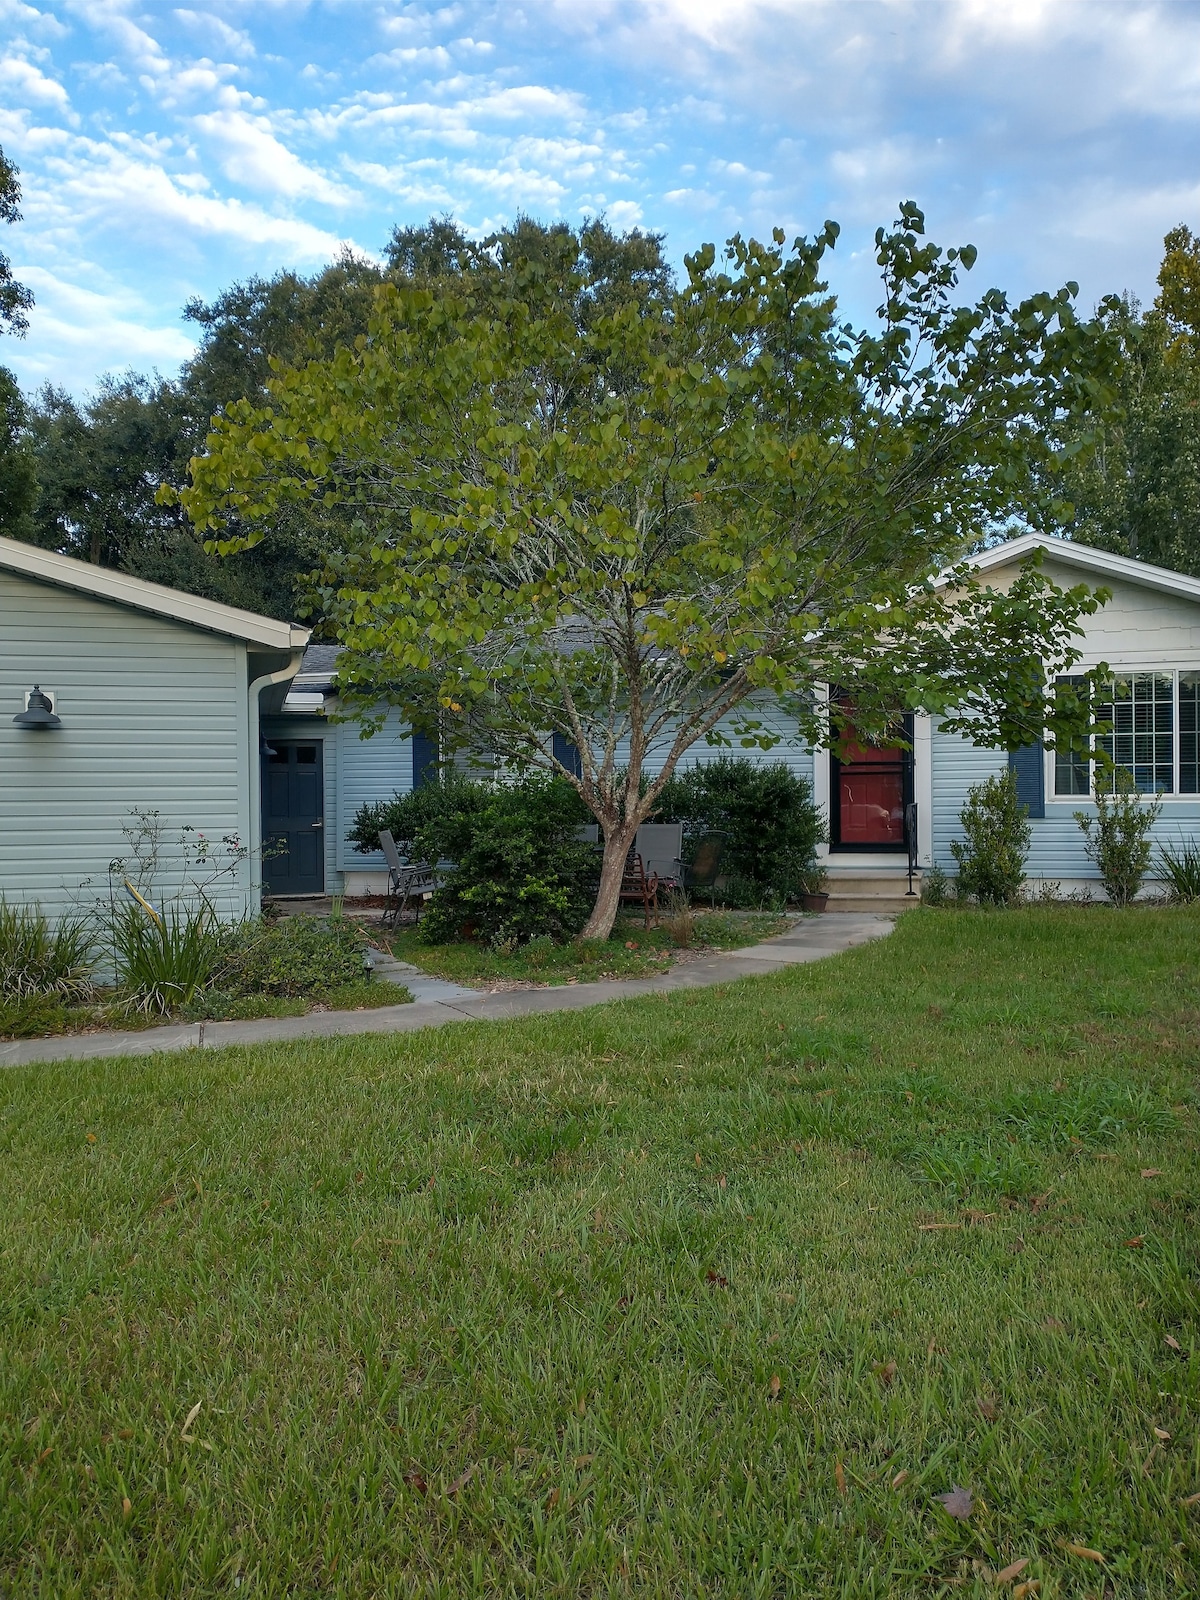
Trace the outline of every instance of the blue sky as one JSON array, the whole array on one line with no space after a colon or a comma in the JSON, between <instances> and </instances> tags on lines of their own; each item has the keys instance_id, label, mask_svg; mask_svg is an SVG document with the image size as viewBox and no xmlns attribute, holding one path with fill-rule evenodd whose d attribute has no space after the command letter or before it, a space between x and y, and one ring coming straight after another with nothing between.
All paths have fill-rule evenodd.
<instances>
[{"instance_id":1,"label":"blue sky","mask_svg":"<svg viewBox=\"0 0 1200 1600\"><path fill-rule=\"evenodd\" d=\"M849 311L862 318L875 307L871 234L909 196L925 206L934 238L981 248L971 290L997 283L1015 294L1077 278L1085 306L1113 288L1152 298L1163 232L1183 219L1200 228L1200 0L1163 4L1014 0L533 0L499 5L473 0L439 6L376 0L240 0L179 7L126 0L0 0L0 145L22 168L25 219L2 242L38 301L27 340L0 345L0 357L30 389L49 379L83 393L104 369L174 370L193 346L180 307L249 274L319 267L344 245L378 254L393 226L448 212L482 232L522 212L577 221L590 214L665 231L672 257L733 232L811 231L830 215L844 225L831 276Z\"/></svg>"}]
</instances>

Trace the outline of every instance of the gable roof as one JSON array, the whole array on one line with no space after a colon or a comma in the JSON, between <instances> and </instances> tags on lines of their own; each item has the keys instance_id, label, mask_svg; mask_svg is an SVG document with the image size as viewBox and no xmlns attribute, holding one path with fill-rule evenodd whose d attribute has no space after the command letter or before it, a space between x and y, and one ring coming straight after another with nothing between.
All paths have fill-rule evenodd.
<instances>
[{"instance_id":1,"label":"gable roof","mask_svg":"<svg viewBox=\"0 0 1200 1600\"><path fill-rule=\"evenodd\" d=\"M118 571L101 567L0 536L0 567L30 578L263 647L293 651L306 645L312 631L296 624L268 619L252 612L193 595Z\"/></svg>"},{"instance_id":2,"label":"gable roof","mask_svg":"<svg viewBox=\"0 0 1200 1600\"><path fill-rule=\"evenodd\" d=\"M1081 574L1101 581L1106 578L1119 579L1181 598L1200 601L1200 580L1138 560L1052 536L1031 533L1001 543L971 557L969 562L981 573L1023 558L1039 548L1055 561L1077 568Z\"/></svg>"}]
</instances>

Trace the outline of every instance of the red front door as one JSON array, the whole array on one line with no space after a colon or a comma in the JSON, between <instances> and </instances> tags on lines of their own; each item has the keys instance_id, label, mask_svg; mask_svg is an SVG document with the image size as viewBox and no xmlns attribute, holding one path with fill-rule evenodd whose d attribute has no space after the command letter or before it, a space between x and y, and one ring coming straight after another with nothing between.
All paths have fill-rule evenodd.
<instances>
[{"instance_id":1,"label":"red front door","mask_svg":"<svg viewBox=\"0 0 1200 1600\"><path fill-rule=\"evenodd\" d=\"M838 843L843 846L904 847L905 769L906 752L898 747L852 745L835 764L837 779Z\"/></svg>"}]
</instances>

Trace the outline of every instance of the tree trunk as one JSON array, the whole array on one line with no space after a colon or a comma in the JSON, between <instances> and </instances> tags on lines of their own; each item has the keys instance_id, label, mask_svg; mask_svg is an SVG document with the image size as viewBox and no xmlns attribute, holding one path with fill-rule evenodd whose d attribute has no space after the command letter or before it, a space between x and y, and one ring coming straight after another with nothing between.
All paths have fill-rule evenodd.
<instances>
[{"instance_id":1,"label":"tree trunk","mask_svg":"<svg viewBox=\"0 0 1200 1600\"><path fill-rule=\"evenodd\" d=\"M626 859L635 838L640 819L627 821L622 825L614 824L611 830L604 829L604 851L599 889L592 912L580 936L584 939L606 940L610 935L619 907L619 897Z\"/></svg>"}]
</instances>

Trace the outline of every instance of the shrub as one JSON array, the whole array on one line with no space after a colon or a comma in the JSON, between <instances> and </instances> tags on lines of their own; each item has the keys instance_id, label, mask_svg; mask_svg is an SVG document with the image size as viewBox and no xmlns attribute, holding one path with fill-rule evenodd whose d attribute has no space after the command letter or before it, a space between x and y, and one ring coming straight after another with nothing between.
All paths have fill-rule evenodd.
<instances>
[{"instance_id":1,"label":"shrub","mask_svg":"<svg viewBox=\"0 0 1200 1600\"><path fill-rule=\"evenodd\" d=\"M272 920L258 919L241 923L228 934L220 961L213 973L213 987L232 1000L264 995L285 998L310 997L320 999L336 989L363 980L366 937L357 924L345 918L323 919L311 916L283 916Z\"/></svg>"},{"instance_id":2,"label":"shrub","mask_svg":"<svg viewBox=\"0 0 1200 1600\"><path fill-rule=\"evenodd\" d=\"M397 841L412 841L433 824L443 824L457 818L459 830L455 837L462 846L462 827L469 827L469 819L484 809L492 792L491 785L464 777L449 769L438 782L428 783L408 793L397 793L390 800L361 806L346 837L358 853L368 854L379 850L379 831L389 830Z\"/></svg>"},{"instance_id":3,"label":"shrub","mask_svg":"<svg viewBox=\"0 0 1200 1600\"><path fill-rule=\"evenodd\" d=\"M96 936L87 923L79 918L62 918L52 929L43 911L35 906L11 906L0 896L0 998L21 1000L34 995L55 996L72 1002L91 997Z\"/></svg>"},{"instance_id":4,"label":"shrub","mask_svg":"<svg viewBox=\"0 0 1200 1600\"><path fill-rule=\"evenodd\" d=\"M1113 767L1114 790L1112 794L1097 793L1095 797L1096 814L1075 812L1074 816L1085 836L1085 853L1096 864L1110 901L1117 906L1125 906L1135 898L1150 867L1152 848L1150 834L1161 810L1158 800L1148 801L1138 793L1132 777L1124 767Z\"/></svg>"},{"instance_id":5,"label":"shrub","mask_svg":"<svg viewBox=\"0 0 1200 1600\"><path fill-rule=\"evenodd\" d=\"M415 835L414 849L423 859L451 858L457 865L433 896L421 928L429 943L454 942L468 936L494 945L521 944L542 936L561 942L576 935L584 926L594 901L600 862L594 847L575 837L587 814L574 789L562 779L533 776L489 793L482 808L468 813L447 812L434 817Z\"/></svg>"},{"instance_id":6,"label":"shrub","mask_svg":"<svg viewBox=\"0 0 1200 1600\"><path fill-rule=\"evenodd\" d=\"M936 865L922 871L920 899L922 904L933 907L944 907L952 903L956 897L956 887L954 879L940 866Z\"/></svg>"},{"instance_id":7,"label":"shrub","mask_svg":"<svg viewBox=\"0 0 1200 1600\"><path fill-rule=\"evenodd\" d=\"M1178 851L1162 846L1159 855L1159 869L1161 875L1168 885L1172 899L1181 903L1192 903L1200 898L1200 847L1194 841L1181 846Z\"/></svg>"},{"instance_id":8,"label":"shrub","mask_svg":"<svg viewBox=\"0 0 1200 1600\"><path fill-rule=\"evenodd\" d=\"M959 868L958 893L977 899L981 904L1010 905L1017 900L1025 878L1025 860L1031 838L1027 807L1018 800L1016 774L1008 770L971 787L959 818L965 838L951 843L951 851Z\"/></svg>"},{"instance_id":9,"label":"shrub","mask_svg":"<svg viewBox=\"0 0 1200 1600\"><path fill-rule=\"evenodd\" d=\"M227 933L206 901L196 906L171 905L165 908L157 922L136 906L114 904L109 925L118 989L123 1004L146 1013L166 1013L187 1005L208 984L221 957Z\"/></svg>"},{"instance_id":10,"label":"shrub","mask_svg":"<svg viewBox=\"0 0 1200 1600\"><path fill-rule=\"evenodd\" d=\"M683 822L685 837L685 857L704 831L723 831L727 836L725 864L727 878L748 880L758 892L741 888L736 899L762 905L765 890L776 900L799 894L801 881L825 835L824 821L812 798L811 784L794 774L783 761L770 764L724 755L712 761L698 764L678 774L663 788L655 820Z\"/></svg>"}]
</instances>

